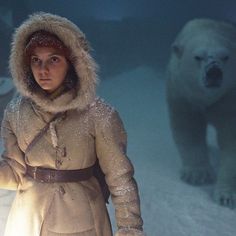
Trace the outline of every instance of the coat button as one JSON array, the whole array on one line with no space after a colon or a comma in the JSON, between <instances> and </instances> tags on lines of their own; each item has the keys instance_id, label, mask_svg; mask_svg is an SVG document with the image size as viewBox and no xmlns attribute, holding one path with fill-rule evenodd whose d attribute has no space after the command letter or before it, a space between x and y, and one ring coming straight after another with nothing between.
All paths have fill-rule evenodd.
<instances>
[{"instance_id":1,"label":"coat button","mask_svg":"<svg viewBox=\"0 0 236 236\"><path fill-rule=\"evenodd\" d=\"M59 159L56 159L55 161L55 165L57 169L60 169L63 163L63 161Z\"/></svg>"},{"instance_id":2,"label":"coat button","mask_svg":"<svg viewBox=\"0 0 236 236\"><path fill-rule=\"evenodd\" d=\"M59 186L59 192L63 195L66 193L64 187L63 186Z\"/></svg>"},{"instance_id":3,"label":"coat button","mask_svg":"<svg viewBox=\"0 0 236 236\"><path fill-rule=\"evenodd\" d=\"M56 156L59 157L66 157L67 153L66 151L66 147L57 147L56 150Z\"/></svg>"}]
</instances>

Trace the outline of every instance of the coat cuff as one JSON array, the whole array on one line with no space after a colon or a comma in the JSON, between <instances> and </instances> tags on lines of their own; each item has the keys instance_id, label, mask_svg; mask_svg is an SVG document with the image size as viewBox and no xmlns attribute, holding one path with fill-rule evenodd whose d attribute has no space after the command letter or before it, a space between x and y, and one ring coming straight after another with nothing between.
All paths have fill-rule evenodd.
<instances>
[{"instance_id":1,"label":"coat cuff","mask_svg":"<svg viewBox=\"0 0 236 236\"><path fill-rule=\"evenodd\" d=\"M142 231L137 229L131 228L123 228L119 229L116 233L115 236L146 236L146 234Z\"/></svg>"}]
</instances>

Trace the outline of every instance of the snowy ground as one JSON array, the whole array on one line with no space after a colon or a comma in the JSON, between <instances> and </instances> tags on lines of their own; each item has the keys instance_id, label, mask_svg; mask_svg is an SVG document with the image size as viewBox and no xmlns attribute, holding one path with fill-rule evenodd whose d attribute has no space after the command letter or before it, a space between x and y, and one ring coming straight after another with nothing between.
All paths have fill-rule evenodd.
<instances>
[{"instance_id":1,"label":"snowy ground","mask_svg":"<svg viewBox=\"0 0 236 236\"><path fill-rule=\"evenodd\" d=\"M131 71L101 82L98 93L118 110L124 122L128 135L128 155L135 167L135 177L138 183L140 192L141 200L142 214L144 221L144 228L148 236L232 236L236 235L236 210L231 210L217 205L211 200L212 186L208 187L194 187L184 184L179 180L178 173L180 166L180 160L172 139L168 123L163 75L157 74L149 68L144 67ZM14 196L13 192L0 190L0 236L3 235L4 227L10 204ZM211 145L211 153L217 155L217 150L215 147L214 132L210 129L209 142ZM114 214L112 204L109 204L109 211L111 215L113 224L115 229Z\"/></svg>"}]
</instances>

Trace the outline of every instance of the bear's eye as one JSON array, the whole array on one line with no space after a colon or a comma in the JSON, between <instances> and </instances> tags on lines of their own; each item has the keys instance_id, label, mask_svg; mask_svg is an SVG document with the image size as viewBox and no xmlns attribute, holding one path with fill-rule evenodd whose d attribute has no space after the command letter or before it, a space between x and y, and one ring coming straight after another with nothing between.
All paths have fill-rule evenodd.
<instances>
[{"instance_id":1,"label":"bear's eye","mask_svg":"<svg viewBox=\"0 0 236 236\"><path fill-rule=\"evenodd\" d=\"M193 57L195 58L194 59L197 61L202 61L203 59L203 57L197 55Z\"/></svg>"},{"instance_id":2,"label":"bear's eye","mask_svg":"<svg viewBox=\"0 0 236 236\"><path fill-rule=\"evenodd\" d=\"M229 56L224 56L223 58L222 56L222 61L226 62L227 61L229 60Z\"/></svg>"}]
</instances>

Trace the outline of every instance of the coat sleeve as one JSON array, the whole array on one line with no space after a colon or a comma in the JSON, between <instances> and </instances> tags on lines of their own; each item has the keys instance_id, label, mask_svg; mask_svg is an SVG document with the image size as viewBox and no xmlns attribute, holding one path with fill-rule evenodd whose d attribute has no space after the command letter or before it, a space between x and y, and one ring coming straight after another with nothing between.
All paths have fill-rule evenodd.
<instances>
[{"instance_id":1,"label":"coat sleeve","mask_svg":"<svg viewBox=\"0 0 236 236\"><path fill-rule=\"evenodd\" d=\"M11 116L11 112L9 108L9 106L5 111L2 123L1 130L1 136L3 143L3 149L2 156L1 154L2 159L0 162L0 188L11 190L17 190L25 171L24 158L23 152L20 149L18 145L16 136L15 135L11 126L9 117Z\"/></svg>"},{"instance_id":2,"label":"coat sleeve","mask_svg":"<svg viewBox=\"0 0 236 236\"><path fill-rule=\"evenodd\" d=\"M106 181L109 187L113 204L115 208L116 220L118 228L117 236L133 236L144 235L142 228L143 223L140 210L140 203L137 184L133 176L134 174L134 169L130 161L126 155L126 145L127 139L123 124L117 112L107 105L101 105L97 109L95 120L96 120L96 134L95 138L96 142L96 150L100 165L105 175Z\"/></svg>"}]
</instances>

